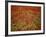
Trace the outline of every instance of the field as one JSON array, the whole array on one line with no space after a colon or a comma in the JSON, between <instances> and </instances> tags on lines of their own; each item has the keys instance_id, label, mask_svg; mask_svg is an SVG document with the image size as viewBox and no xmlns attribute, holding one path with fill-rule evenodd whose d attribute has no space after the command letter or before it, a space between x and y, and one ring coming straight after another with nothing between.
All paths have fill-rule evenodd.
<instances>
[{"instance_id":1,"label":"field","mask_svg":"<svg viewBox=\"0 0 46 37\"><path fill-rule=\"evenodd\" d=\"M29 6L20 6L12 5L11 8L11 31L26 31L37 30L41 30L41 7Z\"/></svg>"}]
</instances>

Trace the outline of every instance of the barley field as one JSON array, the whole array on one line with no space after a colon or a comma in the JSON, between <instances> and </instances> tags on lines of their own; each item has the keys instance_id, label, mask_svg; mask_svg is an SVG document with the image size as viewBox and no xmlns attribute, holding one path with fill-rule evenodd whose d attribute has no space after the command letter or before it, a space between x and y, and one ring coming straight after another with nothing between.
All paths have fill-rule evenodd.
<instances>
[{"instance_id":1,"label":"barley field","mask_svg":"<svg viewBox=\"0 0 46 37\"><path fill-rule=\"evenodd\" d=\"M41 30L41 7L29 6L20 6L12 5L11 8L11 31L26 31L37 30Z\"/></svg>"}]
</instances>

